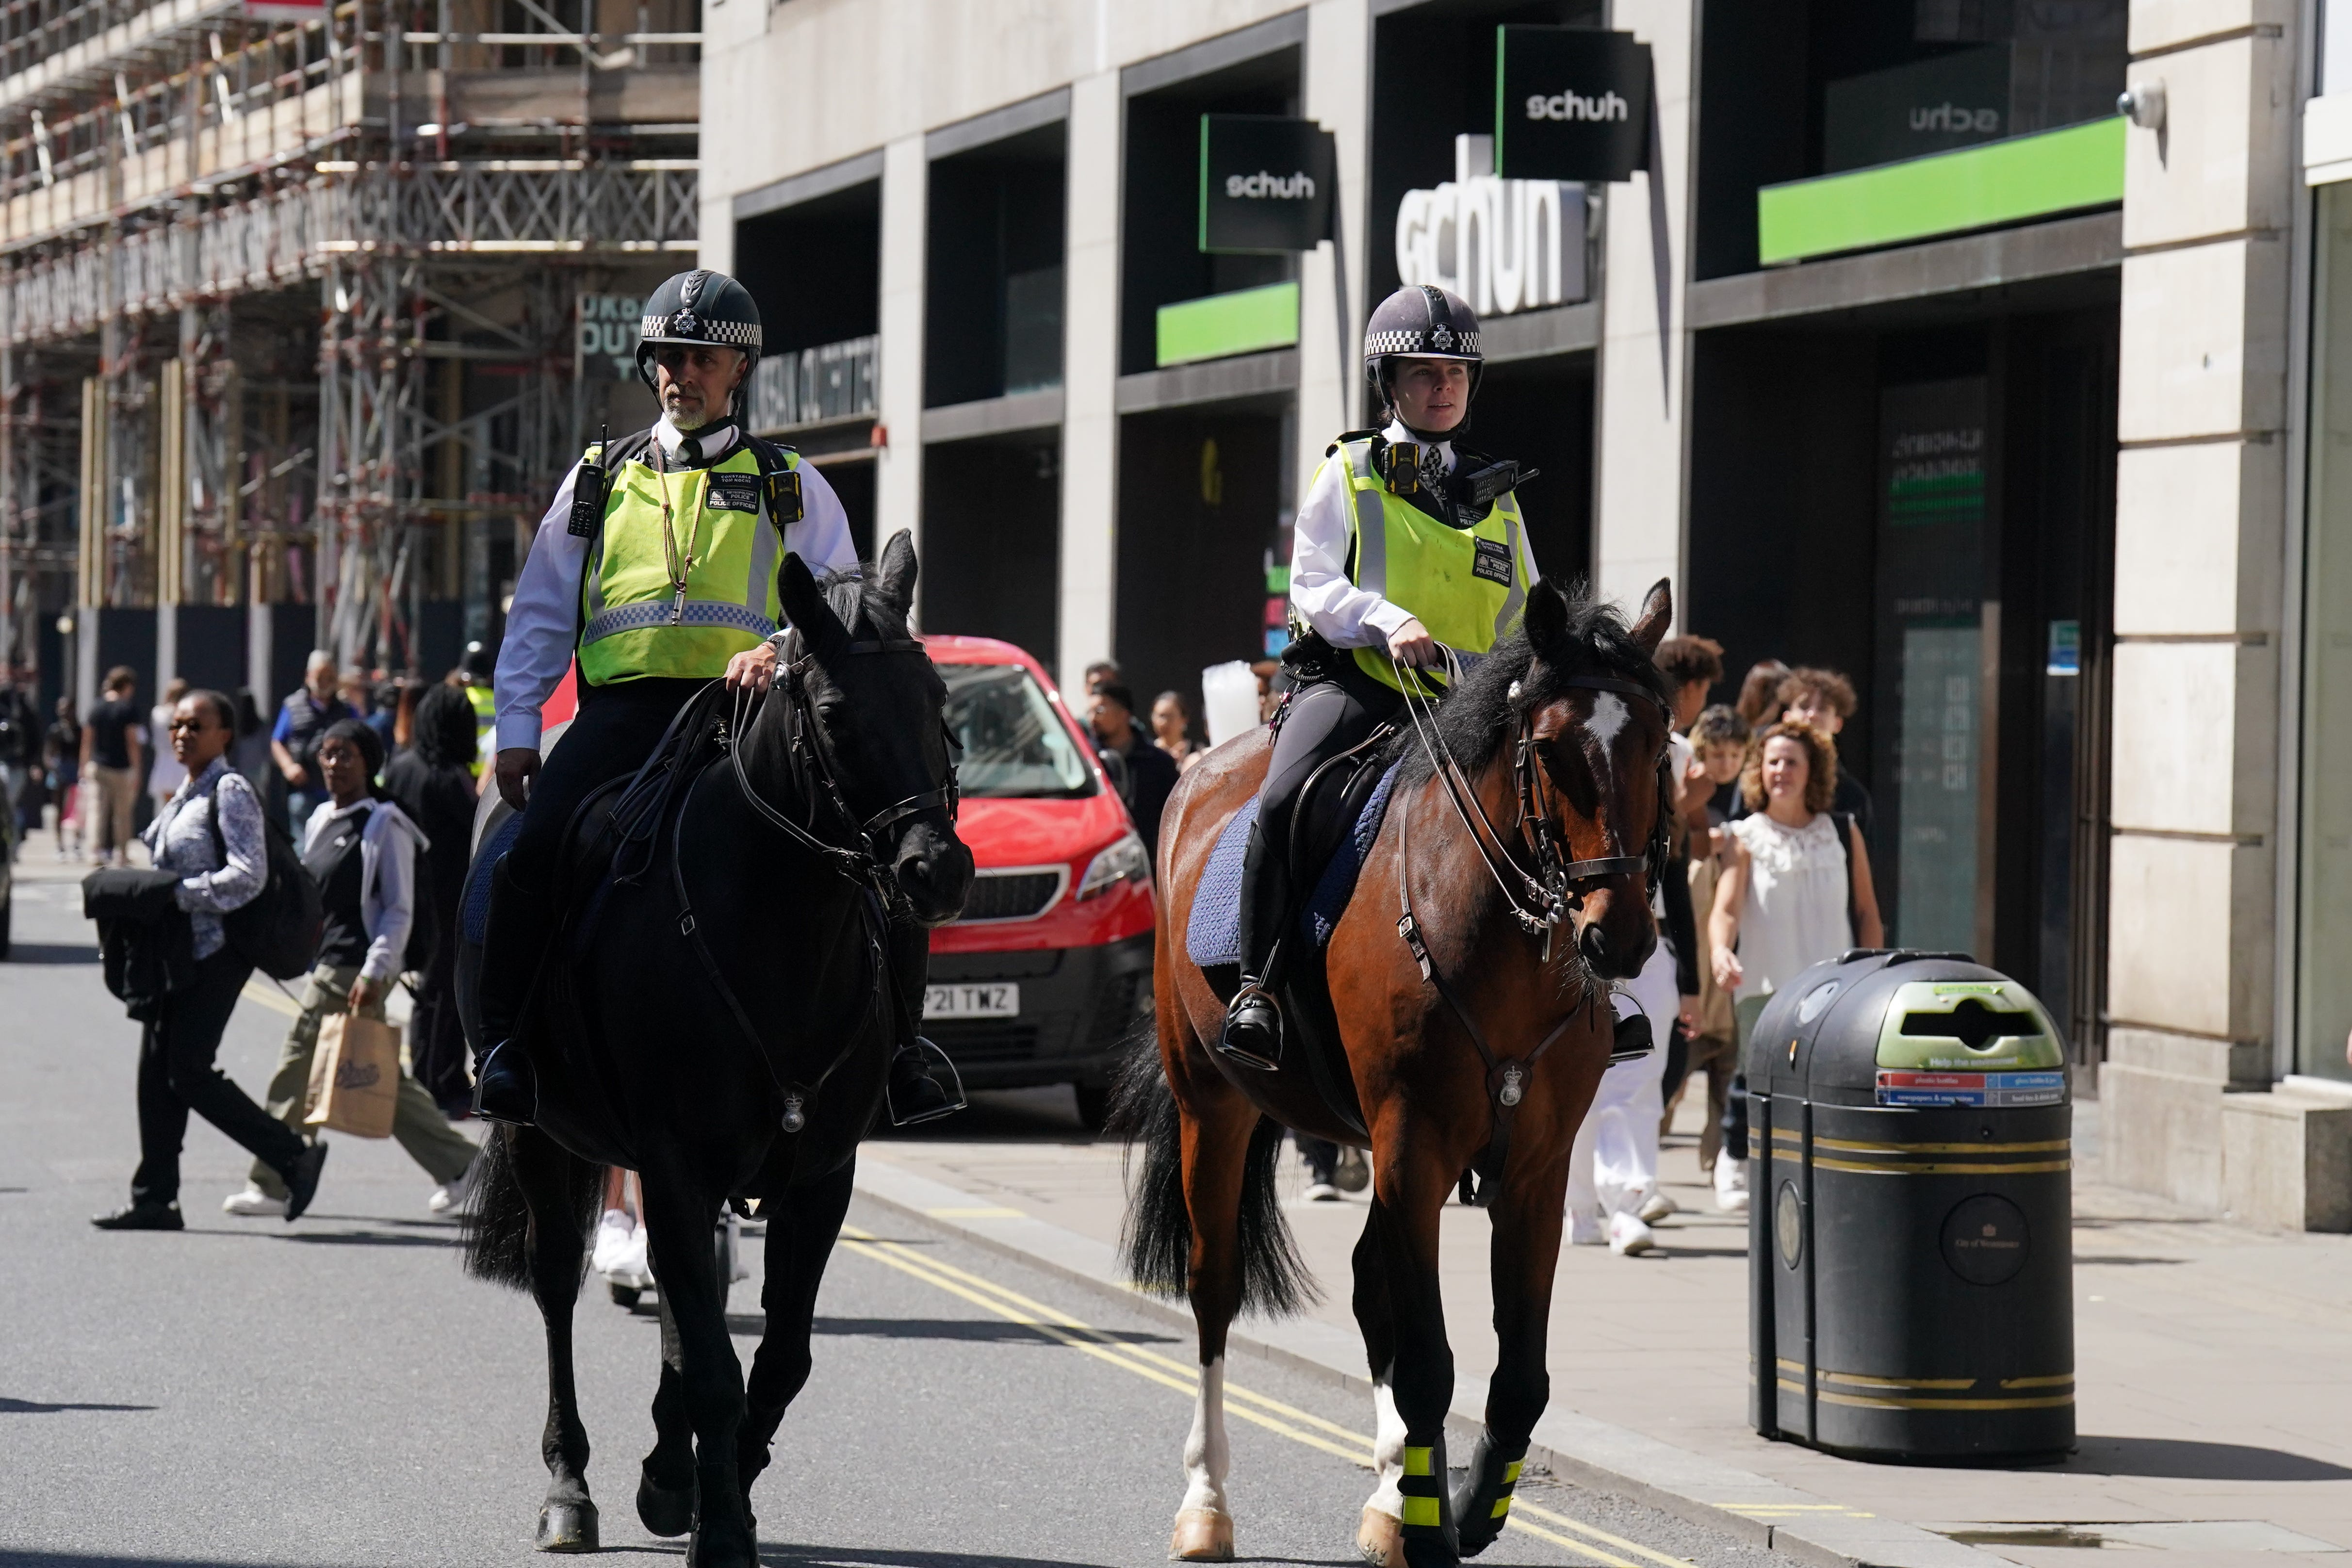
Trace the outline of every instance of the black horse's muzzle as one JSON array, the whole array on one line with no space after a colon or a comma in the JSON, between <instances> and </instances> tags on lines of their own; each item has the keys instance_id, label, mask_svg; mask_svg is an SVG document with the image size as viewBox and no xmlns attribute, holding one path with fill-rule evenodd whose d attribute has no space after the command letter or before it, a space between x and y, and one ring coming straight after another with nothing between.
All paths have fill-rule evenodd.
<instances>
[{"instance_id":1,"label":"black horse's muzzle","mask_svg":"<svg viewBox=\"0 0 2352 1568\"><path fill-rule=\"evenodd\" d=\"M929 822L917 822L901 836L891 868L893 878L918 921L928 928L950 922L960 915L973 879L974 865L971 851L953 832Z\"/></svg>"}]
</instances>

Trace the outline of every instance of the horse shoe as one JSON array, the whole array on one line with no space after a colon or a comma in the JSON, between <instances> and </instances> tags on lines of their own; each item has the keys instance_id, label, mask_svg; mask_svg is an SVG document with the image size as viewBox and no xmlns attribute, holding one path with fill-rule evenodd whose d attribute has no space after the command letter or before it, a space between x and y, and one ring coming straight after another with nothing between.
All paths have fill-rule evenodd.
<instances>
[{"instance_id":1,"label":"horse shoe","mask_svg":"<svg viewBox=\"0 0 2352 1568\"><path fill-rule=\"evenodd\" d=\"M1234 1559L1234 1525L1231 1515L1215 1509L1186 1509L1177 1515L1169 1552L1171 1561L1231 1562Z\"/></svg>"},{"instance_id":2,"label":"horse shoe","mask_svg":"<svg viewBox=\"0 0 2352 1568\"><path fill-rule=\"evenodd\" d=\"M1403 1568L1405 1562L1402 1519L1372 1506L1363 1508L1357 1542L1358 1552L1362 1561L1371 1568Z\"/></svg>"}]
</instances>

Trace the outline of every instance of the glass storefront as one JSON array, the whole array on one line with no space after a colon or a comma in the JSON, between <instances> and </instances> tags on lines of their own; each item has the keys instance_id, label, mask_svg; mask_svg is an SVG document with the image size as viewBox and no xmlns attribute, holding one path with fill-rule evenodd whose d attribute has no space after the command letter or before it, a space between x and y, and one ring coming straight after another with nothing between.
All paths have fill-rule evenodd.
<instances>
[{"instance_id":1,"label":"glass storefront","mask_svg":"<svg viewBox=\"0 0 2352 1568\"><path fill-rule=\"evenodd\" d=\"M2342 1045L2352 1024L2352 965L2343 961L2352 943L2352 184L2333 184L2315 191L2316 246L2313 281L2305 603L2295 1026L2297 1072L2339 1079L2352 1078Z\"/></svg>"}]
</instances>

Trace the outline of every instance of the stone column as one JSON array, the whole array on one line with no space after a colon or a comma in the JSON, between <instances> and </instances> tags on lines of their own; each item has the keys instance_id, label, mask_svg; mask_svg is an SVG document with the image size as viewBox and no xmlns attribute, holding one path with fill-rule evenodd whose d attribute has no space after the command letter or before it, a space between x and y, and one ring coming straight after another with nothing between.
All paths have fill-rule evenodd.
<instances>
[{"instance_id":1,"label":"stone column","mask_svg":"<svg viewBox=\"0 0 2352 1568\"><path fill-rule=\"evenodd\" d=\"M2124 221L2115 569L2107 1061L2101 1076L2105 1173L2110 1180L2217 1211L2227 1205L2224 1092L2266 1089L2273 1079L2278 660L2284 517L2294 8L2282 0L2231 4L2136 0L2130 19L2131 83L2164 85L2164 124L2129 132Z\"/></svg>"},{"instance_id":2,"label":"stone column","mask_svg":"<svg viewBox=\"0 0 2352 1568\"><path fill-rule=\"evenodd\" d=\"M1058 677L1068 684L1091 662L1110 657L1114 646L1117 572L1118 420L1116 407L1120 281L1121 94L1118 71L1106 69L1072 84L1067 128L1065 336L1056 661Z\"/></svg>"},{"instance_id":3,"label":"stone column","mask_svg":"<svg viewBox=\"0 0 2352 1568\"><path fill-rule=\"evenodd\" d=\"M922 437L928 164L923 136L919 133L889 142L884 151L879 303L880 357L877 422L887 430L888 445L877 458L877 550L901 528L911 531L919 548L921 540Z\"/></svg>"},{"instance_id":4,"label":"stone column","mask_svg":"<svg viewBox=\"0 0 2352 1568\"><path fill-rule=\"evenodd\" d=\"M1679 630L1685 535L1689 344L1683 298L1688 271L1688 218L1697 18L1696 0L1616 0L1611 24L1650 45L1655 76L1654 103L1664 164L1606 188L1601 274L1602 341L1598 356L1597 478L1592 576L1597 593L1635 611L1649 586L1663 576L1675 581ZM1574 563L1552 566L1565 576Z\"/></svg>"},{"instance_id":5,"label":"stone column","mask_svg":"<svg viewBox=\"0 0 2352 1568\"><path fill-rule=\"evenodd\" d=\"M1302 256L1295 494L1302 498L1332 438L1367 419L1360 367L1368 247L1387 242L1387 236L1370 233L1368 207L1371 14L1368 0L1316 0L1309 9L1305 66L1304 114L1334 133L1337 150L1339 241Z\"/></svg>"}]
</instances>

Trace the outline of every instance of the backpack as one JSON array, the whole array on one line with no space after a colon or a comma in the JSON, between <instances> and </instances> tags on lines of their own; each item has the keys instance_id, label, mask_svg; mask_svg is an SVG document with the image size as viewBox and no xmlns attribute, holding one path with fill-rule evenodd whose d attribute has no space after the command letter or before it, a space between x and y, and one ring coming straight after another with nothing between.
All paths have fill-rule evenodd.
<instances>
[{"instance_id":1,"label":"backpack","mask_svg":"<svg viewBox=\"0 0 2352 1568\"><path fill-rule=\"evenodd\" d=\"M412 922L401 963L402 973L421 973L428 970L440 945L441 937L437 913L430 887L431 875L425 851L419 849L413 858L411 878Z\"/></svg>"},{"instance_id":2,"label":"backpack","mask_svg":"<svg viewBox=\"0 0 2352 1568\"><path fill-rule=\"evenodd\" d=\"M274 979L289 980L309 973L316 960L323 935L323 912L319 889L304 866L284 826L256 799L264 824L266 875L263 888L249 902L222 916L226 942L235 952ZM226 843L220 824L218 793L233 781L251 794L251 785L239 774L230 773L217 784L209 824L219 858L226 865Z\"/></svg>"}]
</instances>

